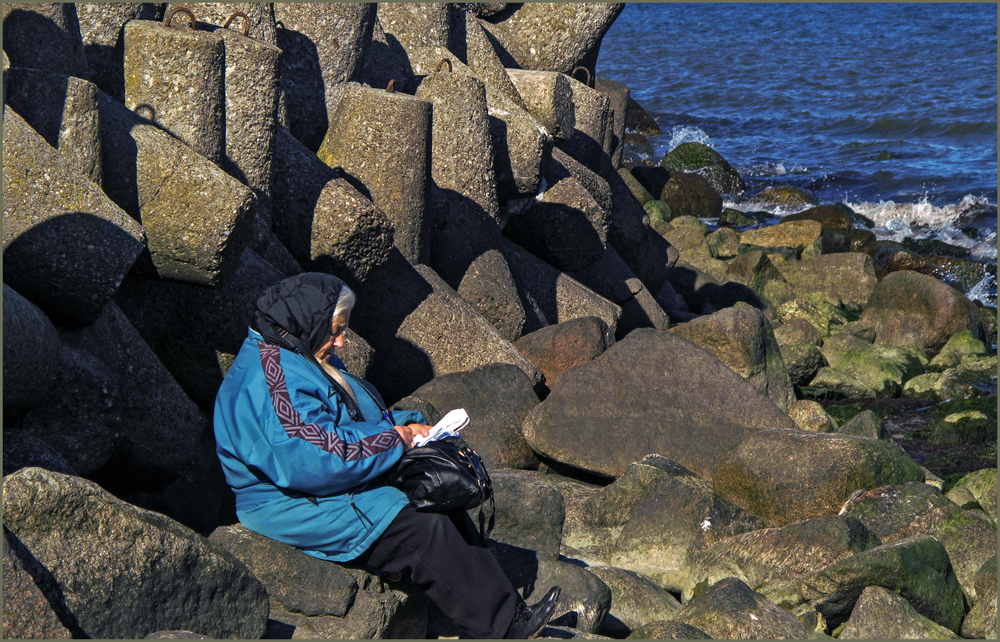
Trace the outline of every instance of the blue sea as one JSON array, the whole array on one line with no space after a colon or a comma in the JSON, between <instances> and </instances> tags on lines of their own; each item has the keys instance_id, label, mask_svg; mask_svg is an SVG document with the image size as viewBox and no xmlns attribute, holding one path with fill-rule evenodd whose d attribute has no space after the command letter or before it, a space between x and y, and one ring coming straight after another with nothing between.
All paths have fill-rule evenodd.
<instances>
[{"instance_id":1,"label":"blue sea","mask_svg":"<svg viewBox=\"0 0 1000 642\"><path fill-rule=\"evenodd\" d=\"M596 75L626 83L634 97L658 123L662 134L650 138L653 150L630 150L634 158L657 160L682 142L697 141L711 146L739 171L750 187L745 194L729 198L726 205L749 210L751 197L765 187L787 184L813 191L823 203L845 203L876 222L875 234L882 239L934 238L968 248L974 257L996 264L997 194L997 5L972 3L767 4L629 3L605 36ZM969 295L996 306L996 282L986 282Z\"/></svg>"}]
</instances>

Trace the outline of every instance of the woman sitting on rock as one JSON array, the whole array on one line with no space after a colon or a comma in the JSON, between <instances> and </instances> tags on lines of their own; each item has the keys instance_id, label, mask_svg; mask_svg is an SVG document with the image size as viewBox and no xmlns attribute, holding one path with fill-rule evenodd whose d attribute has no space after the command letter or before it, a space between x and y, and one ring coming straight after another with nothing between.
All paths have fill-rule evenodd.
<instances>
[{"instance_id":1,"label":"woman sitting on rock","mask_svg":"<svg viewBox=\"0 0 1000 642\"><path fill-rule=\"evenodd\" d=\"M380 476L392 468L418 436L426 435L430 428L419 411L388 411L376 390L368 383L347 373L334 351L342 347L355 295L341 280L327 274L307 273L288 278L266 290L257 303L257 316L217 395L213 420L218 452L227 481L236 495L236 509L241 525L318 558L362 567L394 580L408 575L465 634L474 638L532 638L550 619L559 591L555 587L532 608L521 599L467 515L461 511L448 515L415 511L401 491L380 482Z\"/></svg>"}]
</instances>

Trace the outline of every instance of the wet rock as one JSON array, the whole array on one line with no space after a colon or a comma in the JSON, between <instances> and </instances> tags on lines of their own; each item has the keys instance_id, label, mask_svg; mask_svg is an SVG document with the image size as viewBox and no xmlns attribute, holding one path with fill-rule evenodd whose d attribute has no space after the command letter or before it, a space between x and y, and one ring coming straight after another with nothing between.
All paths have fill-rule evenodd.
<instances>
[{"instance_id":1,"label":"wet rock","mask_svg":"<svg viewBox=\"0 0 1000 642\"><path fill-rule=\"evenodd\" d=\"M597 317L582 317L561 323L548 326L525 335L514 342L515 347L521 352L543 373L547 385L553 386L562 373L572 368L585 364L598 356L614 343L614 338L605 322Z\"/></svg>"},{"instance_id":2,"label":"wet rock","mask_svg":"<svg viewBox=\"0 0 1000 642\"><path fill-rule=\"evenodd\" d=\"M56 320L85 325L96 318L142 250L145 237L143 229L114 203L95 185L77 172L17 114L5 107L3 156L4 176L4 250L5 282ZM85 245L79 242L80 238L89 239Z\"/></svg>"},{"instance_id":3,"label":"wet rock","mask_svg":"<svg viewBox=\"0 0 1000 642\"><path fill-rule=\"evenodd\" d=\"M706 178L715 190L724 194L738 195L746 191L746 183L739 174L718 152L704 144L695 142L690 142L679 145L668 153L660 162L660 166L672 171L697 173Z\"/></svg>"},{"instance_id":4,"label":"wet rock","mask_svg":"<svg viewBox=\"0 0 1000 642\"><path fill-rule=\"evenodd\" d=\"M781 355L791 383L796 386L808 385L813 379L820 369L829 364L820 349L811 343L803 342L792 342L781 346Z\"/></svg>"},{"instance_id":5,"label":"wet rock","mask_svg":"<svg viewBox=\"0 0 1000 642\"><path fill-rule=\"evenodd\" d=\"M804 293L818 292L840 300L847 310L859 311L866 306L876 288L877 280L873 262L869 256L861 253L844 252L836 254L824 255L808 260L779 262L774 265L784 278L797 290ZM746 242L748 232L743 233L741 238Z\"/></svg>"},{"instance_id":6,"label":"wet rock","mask_svg":"<svg viewBox=\"0 0 1000 642\"><path fill-rule=\"evenodd\" d=\"M822 433L835 432L835 426L833 421L820 404L814 401L808 400L799 400L794 402L788 411L790 417L800 429L812 432Z\"/></svg>"},{"instance_id":7,"label":"wet rock","mask_svg":"<svg viewBox=\"0 0 1000 642\"><path fill-rule=\"evenodd\" d=\"M785 524L814 517L836 513L855 490L923 480L923 470L894 444L834 433L815 433L798 430L767 430L749 434L736 448L721 458L714 471L713 479L716 492L766 519Z\"/></svg>"},{"instance_id":8,"label":"wet rock","mask_svg":"<svg viewBox=\"0 0 1000 642\"><path fill-rule=\"evenodd\" d=\"M840 632L839 639L959 639L958 635L916 612L904 598L881 587L874 586L865 588L857 601L844 629Z\"/></svg>"},{"instance_id":9,"label":"wet rock","mask_svg":"<svg viewBox=\"0 0 1000 642\"><path fill-rule=\"evenodd\" d=\"M736 258L738 256L739 240L737 233L728 228L721 228L705 236L713 255L713 257L724 260Z\"/></svg>"},{"instance_id":10,"label":"wet rock","mask_svg":"<svg viewBox=\"0 0 1000 642\"><path fill-rule=\"evenodd\" d=\"M612 565L640 573L668 590L679 591L689 582L693 568L690 563L690 556L694 551L732 535L762 528L771 525L715 494L707 481L661 457L650 456L630 466L622 477L586 501L585 509L593 523L607 527L620 527L621 531L609 551L608 562Z\"/></svg>"},{"instance_id":11,"label":"wet rock","mask_svg":"<svg viewBox=\"0 0 1000 642\"><path fill-rule=\"evenodd\" d=\"M814 220L822 224L821 250L824 254L850 251L852 240L851 231L857 221L855 214L849 207L843 204L815 206L803 211L783 217L782 221Z\"/></svg>"},{"instance_id":12,"label":"wet rock","mask_svg":"<svg viewBox=\"0 0 1000 642\"><path fill-rule=\"evenodd\" d=\"M425 263L427 259L427 225L425 219L426 191L430 172L431 102L400 93L392 93L351 84L341 87L341 100L331 118L330 127L317 155L332 168L340 167L349 179L358 181L371 196L371 200L387 215L394 228L394 244L411 263Z\"/></svg>"},{"instance_id":13,"label":"wet rock","mask_svg":"<svg viewBox=\"0 0 1000 642\"><path fill-rule=\"evenodd\" d=\"M521 435L521 425L529 412L539 401L532 389L532 380L516 366L507 364L493 364L481 366L466 372L456 372L437 377L412 392L409 397L432 404L442 415L455 408L464 408L473 420L461 433L463 438L486 462L491 469L508 468L530 469L537 468L538 461Z\"/></svg>"},{"instance_id":14,"label":"wet rock","mask_svg":"<svg viewBox=\"0 0 1000 642\"><path fill-rule=\"evenodd\" d=\"M848 374L872 389L880 396L898 396L903 382L923 372L923 366L926 358L916 350L904 347L879 346L873 345L851 334L841 333L826 339L821 350L830 366Z\"/></svg>"},{"instance_id":15,"label":"wet rock","mask_svg":"<svg viewBox=\"0 0 1000 642\"><path fill-rule=\"evenodd\" d=\"M717 217L722 209L722 197L711 185L708 181L699 175L682 172L671 172L670 177L659 194L659 198L664 201L670 206L674 216L690 215L699 218L708 218Z\"/></svg>"},{"instance_id":16,"label":"wet rock","mask_svg":"<svg viewBox=\"0 0 1000 642\"><path fill-rule=\"evenodd\" d=\"M618 567L590 567L590 571L608 585L612 594L611 609L605 618L599 631L606 635L619 639L628 636L634 629L638 629L649 622L668 620L681 609L681 605L673 595L638 573L619 568Z\"/></svg>"},{"instance_id":17,"label":"wet rock","mask_svg":"<svg viewBox=\"0 0 1000 642\"><path fill-rule=\"evenodd\" d=\"M11 67L33 69L72 76L88 80L91 73L84 50L76 3L5 3L3 9L3 50L9 58Z\"/></svg>"},{"instance_id":18,"label":"wet rock","mask_svg":"<svg viewBox=\"0 0 1000 642\"><path fill-rule=\"evenodd\" d=\"M152 632L164 630L202 631L210 637L260 637L264 632L268 611L266 590L250 571L232 555L165 516L128 505L86 480L29 467L4 478L4 525L18 538L54 578L56 592L47 597L63 602L84 636L140 638Z\"/></svg>"},{"instance_id":19,"label":"wet rock","mask_svg":"<svg viewBox=\"0 0 1000 642\"><path fill-rule=\"evenodd\" d=\"M621 475L629 464L654 451L706 476L710 476L716 461L748 434L770 427L793 427L791 420L748 382L704 350L674 334L640 327L589 363L564 373L546 400L532 411L524 426L525 436L536 453L602 475ZM696 430L701 437L693 449L687 433ZM581 397L592 400L585 410L578 404Z\"/></svg>"},{"instance_id":20,"label":"wet rock","mask_svg":"<svg viewBox=\"0 0 1000 642\"><path fill-rule=\"evenodd\" d=\"M892 272L878 283L860 319L870 323L876 328L876 344L913 346L924 351L929 356L934 356L946 343L951 336L964 330L969 330L976 339L985 336L982 321L975 305L962 293L932 277L910 271Z\"/></svg>"},{"instance_id":21,"label":"wet rock","mask_svg":"<svg viewBox=\"0 0 1000 642\"><path fill-rule=\"evenodd\" d=\"M157 274L162 278L209 286L215 286L225 272L233 270L243 248L253 239L254 193L179 140L165 136L155 127L143 125L133 129L131 134L136 146L136 180L139 203L139 214L147 233L147 245Z\"/></svg>"},{"instance_id":22,"label":"wet rock","mask_svg":"<svg viewBox=\"0 0 1000 642\"><path fill-rule=\"evenodd\" d=\"M748 214L732 208L724 208L719 216L718 225L729 227L740 227L752 225L760 222L758 219Z\"/></svg>"},{"instance_id":23,"label":"wet rock","mask_svg":"<svg viewBox=\"0 0 1000 642\"><path fill-rule=\"evenodd\" d=\"M102 170L99 128L98 91L95 85L80 78L26 69L14 69L5 73L5 102L54 148L58 149L71 168L97 185L102 186Z\"/></svg>"},{"instance_id":24,"label":"wet rock","mask_svg":"<svg viewBox=\"0 0 1000 642\"><path fill-rule=\"evenodd\" d=\"M491 33L514 63L505 65L525 69L555 71L569 75L577 66L586 65L592 70L602 38L625 6L621 3L585 3L574 5L558 4L522 5L509 17L498 23L484 23Z\"/></svg>"},{"instance_id":25,"label":"wet rock","mask_svg":"<svg viewBox=\"0 0 1000 642\"><path fill-rule=\"evenodd\" d=\"M29 410L44 399L57 374L59 340L54 325L41 310L5 283L3 289L3 372L4 390L3 401L4 413L10 418Z\"/></svg>"},{"instance_id":26,"label":"wet rock","mask_svg":"<svg viewBox=\"0 0 1000 642\"><path fill-rule=\"evenodd\" d=\"M734 306L674 327L671 331L695 343L716 356L724 363L746 379L762 394L766 395L780 408L787 411L795 401L795 394L770 324L760 311L742 302Z\"/></svg>"},{"instance_id":27,"label":"wet rock","mask_svg":"<svg viewBox=\"0 0 1000 642\"><path fill-rule=\"evenodd\" d=\"M945 369L959 365L964 355L986 355L991 354L984 342L976 338L970 330L964 330L950 337L940 351L929 363L930 367L936 369Z\"/></svg>"},{"instance_id":28,"label":"wet rock","mask_svg":"<svg viewBox=\"0 0 1000 642\"><path fill-rule=\"evenodd\" d=\"M754 198L756 202L764 204L784 206L793 206L818 205L818 200L814 193L791 186L779 186L766 188L757 194Z\"/></svg>"},{"instance_id":29,"label":"wet rock","mask_svg":"<svg viewBox=\"0 0 1000 642\"><path fill-rule=\"evenodd\" d=\"M995 468L988 468L966 474L955 483L956 487L968 488L975 497L983 509L995 520L997 515L997 495L996 491L997 483L997 473Z\"/></svg>"},{"instance_id":30,"label":"wet rock","mask_svg":"<svg viewBox=\"0 0 1000 642\"><path fill-rule=\"evenodd\" d=\"M195 29L170 27L164 22L133 20L125 25L124 35L125 51L124 65L125 87L125 106L158 124L216 165L223 166L226 150L226 105L225 92L226 48L223 36ZM173 19L179 24L190 17L174 15Z\"/></svg>"},{"instance_id":31,"label":"wet rock","mask_svg":"<svg viewBox=\"0 0 1000 642\"><path fill-rule=\"evenodd\" d=\"M808 603L825 617L833 629L846 620L865 587L879 586L899 594L920 614L953 631L958 631L964 611L964 597L943 545L931 536L921 535L885 544L853 555L831 565L795 579L777 582L760 587L760 591L782 608L793 608L798 605Z\"/></svg>"},{"instance_id":32,"label":"wet rock","mask_svg":"<svg viewBox=\"0 0 1000 642\"><path fill-rule=\"evenodd\" d=\"M682 596L686 603L709 587L727 577L734 577L753 587L760 587L774 581L793 579L880 545L880 539L856 518L830 515L801 521L779 528L765 528L724 538L707 548L694 552L692 558L693 572L684 587Z\"/></svg>"},{"instance_id":33,"label":"wet rock","mask_svg":"<svg viewBox=\"0 0 1000 642\"><path fill-rule=\"evenodd\" d=\"M312 151L319 149L329 125L329 115L336 107L338 96L336 88L341 83L356 80L361 68L363 56L372 40L372 31L376 16L376 5L367 3L303 3L285 2L274 4L274 17L278 24L275 43L282 51L280 62L280 75L282 86L282 109L279 124Z\"/></svg>"},{"instance_id":34,"label":"wet rock","mask_svg":"<svg viewBox=\"0 0 1000 642\"><path fill-rule=\"evenodd\" d=\"M763 595L736 578L727 578L718 582L687 604L675 617L676 621L696 627L717 639L819 639L824 636L808 630L791 614L775 605Z\"/></svg>"},{"instance_id":35,"label":"wet rock","mask_svg":"<svg viewBox=\"0 0 1000 642\"><path fill-rule=\"evenodd\" d=\"M4 527L3 556L3 589L4 597L2 630L4 639L72 639L72 633L60 620L60 614L49 602L39 585L47 585L44 569L16 537Z\"/></svg>"}]
</instances>

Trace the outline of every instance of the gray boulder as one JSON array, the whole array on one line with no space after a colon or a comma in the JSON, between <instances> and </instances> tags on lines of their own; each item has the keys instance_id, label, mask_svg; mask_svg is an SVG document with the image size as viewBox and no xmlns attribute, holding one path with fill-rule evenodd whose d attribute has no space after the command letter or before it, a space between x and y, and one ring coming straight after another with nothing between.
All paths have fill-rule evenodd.
<instances>
[{"instance_id":1,"label":"gray boulder","mask_svg":"<svg viewBox=\"0 0 1000 642\"><path fill-rule=\"evenodd\" d=\"M796 429L758 431L749 435L734 449L721 458L714 470L713 480L715 491L758 515L781 524L837 513L854 491L913 481L923 481L923 470L898 446L892 443L833 433L814 433Z\"/></svg>"},{"instance_id":2,"label":"gray boulder","mask_svg":"<svg viewBox=\"0 0 1000 642\"><path fill-rule=\"evenodd\" d=\"M56 591L46 597L54 601L62 601L83 635L90 637L139 638L156 631L178 629L200 632L211 637L260 637L264 633L268 612L266 589L236 557L183 526L159 514L136 508L115 498L90 481L29 467L4 478L4 523L51 575Z\"/></svg>"},{"instance_id":3,"label":"gray boulder","mask_svg":"<svg viewBox=\"0 0 1000 642\"><path fill-rule=\"evenodd\" d=\"M507 364L487 364L468 371L446 374L435 378L411 393L410 397L430 404L443 415L454 408L464 408L470 416L471 422L461 433L464 440L482 456L490 469L510 468L529 469L537 467L538 461L526 443L520 429L525 417L539 401L532 389L532 381L518 366Z\"/></svg>"},{"instance_id":4,"label":"gray boulder","mask_svg":"<svg viewBox=\"0 0 1000 642\"><path fill-rule=\"evenodd\" d=\"M796 424L800 428L808 431L821 433L834 432L835 423L818 402L804 399L796 401L790 408L788 412L789 416Z\"/></svg>"},{"instance_id":5,"label":"gray boulder","mask_svg":"<svg viewBox=\"0 0 1000 642\"><path fill-rule=\"evenodd\" d=\"M734 306L671 328L671 331L695 343L713 354L737 373L744 377L761 393L767 396L780 408L787 411L795 401L795 395L790 378L769 322L760 311L741 301Z\"/></svg>"},{"instance_id":6,"label":"gray boulder","mask_svg":"<svg viewBox=\"0 0 1000 642\"><path fill-rule=\"evenodd\" d=\"M9 417L14 417L35 406L44 399L57 374L59 339L53 324L41 310L4 283L3 288L3 381L4 387L3 404L4 412Z\"/></svg>"},{"instance_id":7,"label":"gray boulder","mask_svg":"<svg viewBox=\"0 0 1000 642\"><path fill-rule=\"evenodd\" d=\"M319 149L329 125L329 115L336 106L337 95L336 88L340 83L356 80L361 68L363 55L371 42L377 10L373 3L305 3L283 2L274 4L274 18L280 26L276 31L276 44L282 51L279 74L282 84L280 125L312 151Z\"/></svg>"},{"instance_id":8,"label":"gray boulder","mask_svg":"<svg viewBox=\"0 0 1000 642\"><path fill-rule=\"evenodd\" d=\"M834 429L835 432L863 437L871 439L878 439L891 441L892 437L885 428L884 423L874 412L869 409L861 412L845 424Z\"/></svg>"},{"instance_id":9,"label":"gray boulder","mask_svg":"<svg viewBox=\"0 0 1000 642\"><path fill-rule=\"evenodd\" d=\"M784 278L796 289L805 292L817 291L840 300L846 309L859 311L867 305L878 282L873 261L869 255L861 253L842 252L834 254L825 254L809 260L779 262L774 265Z\"/></svg>"},{"instance_id":10,"label":"gray boulder","mask_svg":"<svg viewBox=\"0 0 1000 642\"><path fill-rule=\"evenodd\" d=\"M791 342L780 346L781 356L790 380L793 385L801 386L809 384L821 368L829 364L820 349L815 344L804 342ZM803 321L812 330L812 326Z\"/></svg>"},{"instance_id":11,"label":"gray boulder","mask_svg":"<svg viewBox=\"0 0 1000 642\"><path fill-rule=\"evenodd\" d=\"M141 226L118 207L93 183L81 175L18 115L5 106L3 129L4 204L3 248L5 271L4 281L56 320L77 324L87 324L95 320L143 249L146 235ZM85 245L79 242L80 238L89 239Z\"/></svg>"},{"instance_id":12,"label":"gray boulder","mask_svg":"<svg viewBox=\"0 0 1000 642\"><path fill-rule=\"evenodd\" d=\"M22 468L35 467L70 475L77 475L76 471L57 450L37 437L25 432L8 429L4 437L3 446L3 475L8 475Z\"/></svg>"},{"instance_id":13,"label":"gray boulder","mask_svg":"<svg viewBox=\"0 0 1000 642\"><path fill-rule=\"evenodd\" d=\"M600 579L585 569L570 563L543 559L539 561L537 576L532 585L526 587L512 578L515 587L521 589L525 598L529 603L542 596L553 586L560 586L562 590L551 621L552 626L566 626L587 633L597 633L610 608L612 597L611 589Z\"/></svg>"},{"instance_id":14,"label":"gray boulder","mask_svg":"<svg viewBox=\"0 0 1000 642\"><path fill-rule=\"evenodd\" d=\"M850 398L874 399L878 396L875 390L855 377L838 369L830 367L823 367L818 370L809 383L809 387L834 390Z\"/></svg>"},{"instance_id":15,"label":"gray boulder","mask_svg":"<svg viewBox=\"0 0 1000 642\"><path fill-rule=\"evenodd\" d=\"M976 573L989 558L994 555L997 529L995 523L976 511L963 510L931 486L921 483L909 483L870 490L857 498L847 507L846 514L859 518L886 544L908 537L925 534L933 536L945 546L955 574L963 588L973 599L977 599Z\"/></svg>"},{"instance_id":16,"label":"gray boulder","mask_svg":"<svg viewBox=\"0 0 1000 642\"><path fill-rule=\"evenodd\" d=\"M882 542L857 518L832 515L805 520L779 528L760 529L722 539L710 547L695 552L692 556L693 573L683 589L682 598L686 602L724 578L735 577L752 587L759 587L770 582L798 577L834 563L860 552L879 546Z\"/></svg>"},{"instance_id":17,"label":"gray boulder","mask_svg":"<svg viewBox=\"0 0 1000 642\"><path fill-rule=\"evenodd\" d=\"M613 638L624 638L647 623L671 619L681 608L681 604L669 592L638 573L615 567L604 566L600 567L590 567L589 571L606 583L611 590L612 598L610 611L603 621L600 632Z\"/></svg>"},{"instance_id":18,"label":"gray boulder","mask_svg":"<svg viewBox=\"0 0 1000 642\"><path fill-rule=\"evenodd\" d=\"M57 149L75 171L100 187L102 183L102 172L99 128L98 89L94 84L80 78L26 69L13 69L5 73L5 102L53 147Z\"/></svg>"},{"instance_id":19,"label":"gray boulder","mask_svg":"<svg viewBox=\"0 0 1000 642\"><path fill-rule=\"evenodd\" d=\"M681 640L702 639L713 639L707 633L696 627L673 620L664 620L645 624L628 635L628 639L647 639L658 640L677 639Z\"/></svg>"},{"instance_id":20,"label":"gray boulder","mask_svg":"<svg viewBox=\"0 0 1000 642\"><path fill-rule=\"evenodd\" d=\"M490 471L496 502L496 526L490 537L492 547L500 551L501 557L527 553L538 560L556 561L559 557L560 544L565 516L565 509L562 495L546 478L543 473L503 468L497 468ZM478 517L478 509L471 509L470 514L474 520Z\"/></svg>"},{"instance_id":21,"label":"gray boulder","mask_svg":"<svg viewBox=\"0 0 1000 642\"><path fill-rule=\"evenodd\" d=\"M904 598L879 586L872 586L864 589L857 601L845 626L837 639L961 639L955 633L916 612Z\"/></svg>"},{"instance_id":22,"label":"gray boulder","mask_svg":"<svg viewBox=\"0 0 1000 642\"><path fill-rule=\"evenodd\" d=\"M620 533L608 553L609 564L642 574L666 589L680 591L690 580L692 569L688 559L693 550L711 545L722 538L768 526L766 522L713 493L709 483L666 459L651 456L631 465L624 475L587 501L584 508L592 522L603 527L620 528Z\"/></svg>"},{"instance_id":23,"label":"gray boulder","mask_svg":"<svg viewBox=\"0 0 1000 642\"><path fill-rule=\"evenodd\" d=\"M975 338L984 339L985 335L982 320L976 307L964 294L933 277L910 271L896 271L886 276L876 287L860 319L875 327L877 344L916 347L932 357L945 345L951 336L964 330L970 330Z\"/></svg>"},{"instance_id":24,"label":"gray boulder","mask_svg":"<svg viewBox=\"0 0 1000 642\"><path fill-rule=\"evenodd\" d=\"M13 68L29 68L88 79L91 72L85 55L76 5L72 3L5 3L3 9L3 49Z\"/></svg>"},{"instance_id":25,"label":"gray boulder","mask_svg":"<svg viewBox=\"0 0 1000 642\"><path fill-rule=\"evenodd\" d=\"M826 636L808 630L790 613L778 607L763 595L752 589L737 578L727 578L716 583L684 606L674 619L679 622L695 627L718 639L821 639Z\"/></svg>"},{"instance_id":26,"label":"gray boulder","mask_svg":"<svg viewBox=\"0 0 1000 642\"><path fill-rule=\"evenodd\" d=\"M781 608L790 609L808 603L826 618L830 627L835 628L846 620L864 589L869 586L880 586L896 593L908 601L918 613L953 631L958 631L964 612L964 597L943 545L932 536L922 535L900 540L863 551L823 568L794 579L774 582L758 589Z\"/></svg>"},{"instance_id":27,"label":"gray boulder","mask_svg":"<svg viewBox=\"0 0 1000 642\"><path fill-rule=\"evenodd\" d=\"M589 363L564 373L548 398L529 414L523 432L537 454L577 467L604 475L620 476L629 464L650 453L659 453L709 479L716 462L747 435L771 427L793 428L794 424L773 402L708 352L672 333L640 327ZM591 401L581 407L580 398Z\"/></svg>"},{"instance_id":28,"label":"gray boulder","mask_svg":"<svg viewBox=\"0 0 1000 642\"><path fill-rule=\"evenodd\" d=\"M774 329L775 337L781 347L795 343L804 343L818 347L822 346L823 339L816 327L802 318L794 318L780 325Z\"/></svg>"},{"instance_id":29,"label":"gray boulder","mask_svg":"<svg viewBox=\"0 0 1000 642\"><path fill-rule=\"evenodd\" d=\"M3 592L4 596L2 629L4 639L73 639L72 633L62 622L60 617L66 614L57 612L39 585L50 584L42 574L36 582L35 577L44 569L16 537L4 527L3 554Z\"/></svg>"}]
</instances>

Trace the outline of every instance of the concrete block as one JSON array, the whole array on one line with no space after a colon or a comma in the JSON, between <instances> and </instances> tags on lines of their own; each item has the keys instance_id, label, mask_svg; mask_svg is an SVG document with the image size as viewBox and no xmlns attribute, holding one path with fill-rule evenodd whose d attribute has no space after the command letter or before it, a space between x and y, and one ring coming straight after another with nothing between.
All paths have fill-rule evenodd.
<instances>
[{"instance_id":1,"label":"concrete block","mask_svg":"<svg viewBox=\"0 0 1000 642\"><path fill-rule=\"evenodd\" d=\"M91 74L84 51L76 5L72 3L3 3L3 49L9 58L11 67L33 69L89 79Z\"/></svg>"},{"instance_id":2,"label":"concrete block","mask_svg":"<svg viewBox=\"0 0 1000 642\"><path fill-rule=\"evenodd\" d=\"M3 412L10 419L35 406L44 398L56 376L59 339L54 326L41 310L4 283L3 291Z\"/></svg>"},{"instance_id":3,"label":"concrete block","mask_svg":"<svg viewBox=\"0 0 1000 642\"><path fill-rule=\"evenodd\" d=\"M566 75L554 72L513 69L508 68L507 72L526 105L528 110L555 141L570 137L575 127L575 111L572 92Z\"/></svg>"},{"instance_id":4,"label":"concrete block","mask_svg":"<svg viewBox=\"0 0 1000 642\"><path fill-rule=\"evenodd\" d=\"M120 102L124 102L124 77L123 70L124 48L123 32L125 24L131 20L162 20L164 6L152 3L118 2L88 2L75 5L78 17L84 52L92 73L92 80L100 89Z\"/></svg>"},{"instance_id":5,"label":"concrete block","mask_svg":"<svg viewBox=\"0 0 1000 642\"><path fill-rule=\"evenodd\" d=\"M630 95L630 89L622 83L599 77L594 79L594 88L608 96L610 100L610 106L614 111L613 130L614 134L613 145L609 153L615 168L620 167L624 144L625 122L628 109L628 103Z\"/></svg>"}]
</instances>

